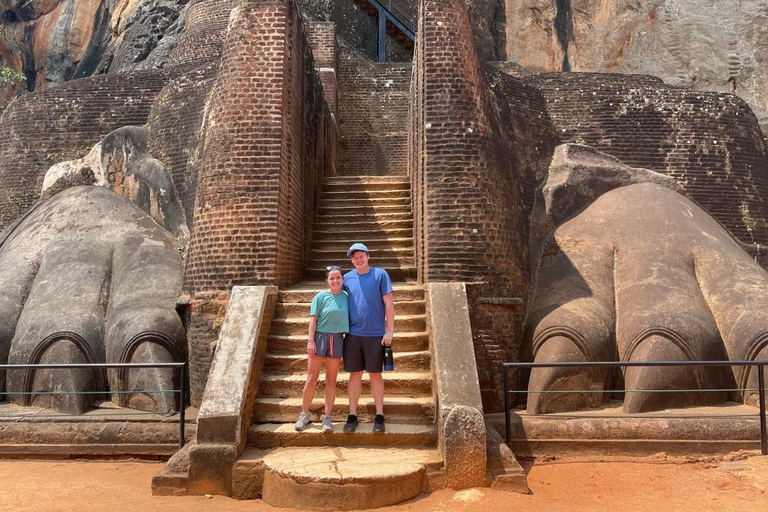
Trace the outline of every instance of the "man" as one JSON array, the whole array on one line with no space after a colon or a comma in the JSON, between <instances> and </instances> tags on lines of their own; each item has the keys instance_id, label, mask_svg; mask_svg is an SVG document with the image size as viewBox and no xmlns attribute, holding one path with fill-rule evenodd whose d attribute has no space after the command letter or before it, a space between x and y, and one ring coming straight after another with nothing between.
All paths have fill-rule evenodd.
<instances>
[{"instance_id":1,"label":"man","mask_svg":"<svg viewBox=\"0 0 768 512\"><path fill-rule=\"evenodd\" d=\"M350 328L344 343L344 367L350 374L348 386L349 414L347 421L343 428L344 432L354 432L358 424L357 409L362 387L363 370L369 372L371 391L375 403L376 415L372 432L381 433L385 432L385 427L383 411L384 385L382 374L384 359L384 347L391 345L394 333L394 308L392 283L388 274L384 269L369 266L369 252L366 246L361 243L354 243L346 253L355 269L344 275L344 287L349 295Z\"/></svg>"}]
</instances>

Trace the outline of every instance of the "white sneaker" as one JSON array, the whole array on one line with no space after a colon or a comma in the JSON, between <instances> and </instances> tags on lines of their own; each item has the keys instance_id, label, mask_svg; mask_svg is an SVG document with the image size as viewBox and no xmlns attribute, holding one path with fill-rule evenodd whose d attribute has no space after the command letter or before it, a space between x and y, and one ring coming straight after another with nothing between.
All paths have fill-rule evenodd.
<instances>
[{"instance_id":1,"label":"white sneaker","mask_svg":"<svg viewBox=\"0 0 768 512\"><path fill-rule=\"evenodd\" d=\"M333 431L333 426L332 422L331 417L330 415L323 415L322 418L322 429L324 432L328 432Z\"/></svg>"},{"instance_id":2,"label":"white sneaker","mask_svg":"<svg viewBox=\"0 0 768 512\"><path fill-rule=\"evenodd\" d=\"M295 424L295 431L304 431L310 421L310 417L308 413L301 412L298 419Z\"/></svg>"}]
</instances>

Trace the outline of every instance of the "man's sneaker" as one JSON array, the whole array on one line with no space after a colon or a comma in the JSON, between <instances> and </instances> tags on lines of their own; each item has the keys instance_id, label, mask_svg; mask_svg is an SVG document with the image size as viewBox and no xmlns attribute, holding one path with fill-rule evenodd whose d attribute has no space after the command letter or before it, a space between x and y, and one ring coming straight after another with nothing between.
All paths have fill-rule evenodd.
<instances>
[{"instance_id":1,"label":"man's sneaker","mask_svg":"<svg viewBox=\"0 0 768 512\"><path fill-rule=\"evenodd\" d=\"M347 433L351 433L354 432L358 424L358 419L356 415L348 415L347 420L342 430Z\"/></svg>"},{"instance_id":2,"label":"man's sneaker","mask_svg":"<svg viewBox=\"0 0 768 512\"><path fill-rule=\"evenodd\" d=\"M383 415L379 415L377 414L374 421L373 430L374 433L384 433L386 429L385 428L385 420Z\"/></svg>"},{"instance_id":3,"label":"man's sneaker","mask_svg":"<svg viewBox=\"0 0 768 512\"><path fill-rule=\"evenodd\" d=\"M333 426L332 422L331 417L330 415L323 415L322 418L322 431L326 432L330 432L333 431Z\"/></svg>"},{"instance_id":4,"label":"man's sneaker","mask_svg":"<svg viewBox=\"0 0 768 512\"><path fill-rule=\"evenodd\" d=\"M298 419L295 424L295 431L303 431L307 426L310 421L310 417L308 413L301 412Z\"/></svg>"}]
</instances>

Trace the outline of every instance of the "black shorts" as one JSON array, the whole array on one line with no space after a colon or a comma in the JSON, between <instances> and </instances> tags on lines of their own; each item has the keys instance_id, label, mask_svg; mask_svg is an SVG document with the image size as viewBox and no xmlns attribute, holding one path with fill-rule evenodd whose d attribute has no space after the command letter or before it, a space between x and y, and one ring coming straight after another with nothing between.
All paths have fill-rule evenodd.
<instances>
[{"instance_id":1,"label":"black shorts","mask_svg":"<svg viewBox=\"0 0 768 512\"><path fill-rule=\"evenodd\" d=\"M383 336L373 337L368 337L346 334L343 348L344 354L344 367L347 372L355 372L364 370L370 373L381 373L383 369L384 357L384 346L381 344Z\"/></svg>"}]
</instances>

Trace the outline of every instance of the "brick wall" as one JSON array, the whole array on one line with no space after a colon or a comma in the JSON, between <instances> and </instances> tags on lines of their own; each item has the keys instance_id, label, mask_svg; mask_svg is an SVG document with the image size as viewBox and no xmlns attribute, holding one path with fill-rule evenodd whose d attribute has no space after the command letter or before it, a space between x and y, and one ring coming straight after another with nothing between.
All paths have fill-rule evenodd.
<instances>
[{"instance_id":1,"label":"brick wall","mask_svg":"<svg viewBox=\"0 0 768 512\"><path fill-rule=\"evenodd\" d=\"M498 410L501 398L501 382L497 366L519 351L522 314L514 309L492 305L488 299L526 296L529 283L527 252L527 217L523 202L522 182L515 171L514 129L503 126L496 83L491 80L474 49L470 22L464 2L457 0L422 0L416 54L410 145L413 149L410 171L413 184L418 261L421 279L428 281L464 281L470 283L471 318L481 389L486 410Z\"/></svg>"},{"instance_id":2,"label":"brick wall","mask_svg":"<svg viewBox=\"0 0 768 512\"><path fill-rule=\"evenodd\" d=\"M191 327L189 333L192 399L196 404L201 397L210 363L209 345L216 337L205 317L193 313L207 310L204 303L212 297L217 301L235 285L275 284L290 285L300 280L305 257L308 253L318 179L333 172L335 162L336 128L325 101L295 0L243 0L232 14L229 31L224 45L222 65L209 108L205 145L196 196L193 231L185 279L185 289L193 294Z\"/></svg>"},{"instance_id":3,"label":"brick wall","mask_svg":"<svg viewBox=\"0 0 768 512\"><path fill-rule=\"evenodd\" d=\"M184 32L178 45L174 50L168 63L168 67L219 59L226 34L230 13L234 4L234 0L191 0L186 10Z\"/></svg>"},{"instance_id":4,"label":"brick wall","mask_svg":"<svg viewBox=\"0 0 768 512\"><path fill-rule=\"evenodd\" d=\"M102 75L67 82L45 90L25 95L11 102L0 117L0 197L0 229L15 219L37 200L45 173L55 163L82 157L109 132L126 125L142 125L146 123L154 99L169 79L169 72L153 70L116 75Z\"/></svg>"},{"instance_id":5,"label":"brick wall","mask_svg":"<svg viewBox=\"0 0 768 512\"><path fill-rule=\"evenodd\" d=\"M635 75L597 74L541 74L525 77L523 81L541 90L547 101L547 107L560 141L585 143L614 156L631 166L643 167L672 176L683 184L687 193L743 242L766 244L768 239L768 159L757 119L745 102L734 95L686 90L669 86L655 78Z\"/></svg>"},{"instance_id":6,"label":"brick wall","mask_svg":"<svg viewBox=\"0 0 768 512\"><path fill-rule=\"evenodd\" d=\"M331 111L338 120L338 79L337 75L338 65L338 47L334 22L305 21L315 64L323 89L325 98Z\"/></svg>"},{"instance_id":7,"label":"brick wall","mask_svg":"<svg viewBox=\"0 0 768 512\"><path fill-rule=\"evenodd\" d=\"M219 62L212 62L201 67L193 66L188 71L179 73L161 91L153 104L148 121L150 132L149 145L152 156L163 162L170 172L182 202L189 228L193 229L194 207L205 132L204 118L205 108L219 70Z\"/></svg>"},{"instance_id":8,"label":"brick wall","mask_svg":"<svg viewBox=\"0 0 768 512\"><path fill-rule=\"evenodd\" d=\"M349 175L405 175L407 167L407 132L410 97L411 63L378 63L371 61L345 43L341 41L338 79L339 95L339 173Z\"/></svg>"}]
</instances>

